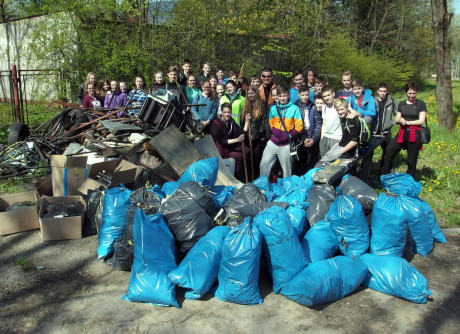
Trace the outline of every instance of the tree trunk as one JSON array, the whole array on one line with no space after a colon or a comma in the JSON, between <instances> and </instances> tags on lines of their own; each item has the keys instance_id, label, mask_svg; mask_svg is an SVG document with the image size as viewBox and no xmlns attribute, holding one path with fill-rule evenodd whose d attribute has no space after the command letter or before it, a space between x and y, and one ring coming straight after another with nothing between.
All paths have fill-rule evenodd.
<instances>
[{"instance_id":1,"label":"tree trunk","mask_svg":"<svg viewBox=\"0 0 460 334\"><path fill-rule=\"evenodd\" d=\"M449 28L452 14L447 11L447 0L431 0L432 16L432 21L434 37L434 45L436 69L436 89L435 93L437 102L438 125L452 131L454 125L451 76L451 70L450 51L451 45L449 37Z\"/></svg>"}]
</instances>

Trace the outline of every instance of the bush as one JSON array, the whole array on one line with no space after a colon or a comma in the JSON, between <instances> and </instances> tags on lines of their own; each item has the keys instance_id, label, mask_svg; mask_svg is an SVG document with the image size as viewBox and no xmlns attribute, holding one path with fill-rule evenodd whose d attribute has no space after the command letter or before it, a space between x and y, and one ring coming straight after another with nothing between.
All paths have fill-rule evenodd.
<instances>
[{"instance_id":1,"label":"bush","mask_svg":"<svg viewBox=\"0 0 460 334\"><path fill-rule=\"evenodd\" d=\"M385 82L390 85L391 90L401 89L408 80L413 76L414 70L412 66L399 61L374 54L367 54L362 50L358 48L356 43L349 36L338 33L330 39L323 50L314 60L315 65L324 73L331 75L329 84L335 87L342 87L341 80L341 73L347 69L351 71L354 78L358 78L362 80L366 88L375 90L380 82Z\"/></svg>"}]
</instances>

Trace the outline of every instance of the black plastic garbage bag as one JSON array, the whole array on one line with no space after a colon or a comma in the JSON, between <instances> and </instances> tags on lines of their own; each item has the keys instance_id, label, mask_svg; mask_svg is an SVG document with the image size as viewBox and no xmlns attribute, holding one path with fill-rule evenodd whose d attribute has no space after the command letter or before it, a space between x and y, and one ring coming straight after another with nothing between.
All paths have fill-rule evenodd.
<instances>
[{"instance_id":1,"label":"black plastic garbage bag","mask_svg":"<svg viewBox=\"0 0 460 334\"><path fill-rule=\"evenodd\" d=\"M131 204L135 205L143 210L147 214L157 214L161 205L161 198L156 192L151 189L148 190L144 187L136 189L131 193L130 200Z\"/></svg>"},{"instance_id":2,"label":"black plastic garbage bag","mask_svg":"<svg viewBox=\"0 0 460 334\"><path fill-rule=\"evenodd\" d=\"M262 203L250 204L239 208L238 210L239 212L243 218L247 217L251 217L253 218L259 213L266 210L267 209L272 207L275 206L281 207L283 209L287 209L290 203L286 202L265 202L267 203Z\"/></svg>"},{"instance_id":3,"label":"black plastic garbage bag","mask_svg":"<svg viewBox=\"0 0 460 334\"><path fill-rule=\"evenodd\" d=\"M368 185L363 181L357 177L348 174L343 177L340 187L342 190L342 194L346 194L351 196L359 201L364 210L366 215L372 211L374 203L377 199L378 195L375 190Z\"/></svg>"},{"instance_id":4,"label":"black plastic garbage bag","mask_svg":"<svg viewBox=\"0 0 460 334\"><path fill-rule=\"evenodd\" d=\"M137 207L132 204L128 208L126 218L126 223L125 228L123 232L122 237L114 242L114 252L111 263L112 267L117 270L124 271L130 271L133 262L134 256L134 239L133 234L134 218Z\"/></svg>"},{"instance_id":5,"label":"black plastic garbage bag","mask_svg":"<svg viewBox=\"0 0 460 334\"><path fill-rule=\"evenodd\" d=\"M333 203L337 195L335 189L329 185L325 184L318 184L313 186L308 195L307 200L311 205L306 209L307 219L310 225L312 226L320 221L324 220L325 216L329 210L330 205Z\"/></svg>"},{"instance_id":6,"label":"black plastic garbage bag","mask_svg":"<svg viewBox=\"0 0 460 334\"><path fill-rule=\"evenodd\" d=\"M101 215L97 216L98 208L103 200L103 190L99 189L93 190L88 190L86 202L86 208L84 224L83 229L83 235L88 236L97 234L98 226L98 222L100 226L101 220Z\"/></svg>"},{"instance_id":7,"label":"black plastic garbage bag","mask_svg":"<svg viewBox=\"0 0 460 334\"><path fill-rule=\"evenodd\" d=\"M194 181L190 181L180 185L173 195L162 203L160 210L167 222L173 234L180 245L180 250L185 253L193 247L193 245L213 227L212 220L215 214L214 207L213 197L211 193Z\"/></svg>"},{"instance_id":8,"label":"black plastic garbage bag","mask_svg":"<svg viewBox=\"0 0 460 334\"><path fill-rule=\"evenodd\" d=\"M251 183L247 183L237 190L232 198L226 202L223 207L224 213L219 217L219 221L232 227L233 227L243 222L243 217L239 211L240 208L251 204L261 203L265 203L266 199L263 193L259 189L258 187Z\"/></svg>"}]
</instances>

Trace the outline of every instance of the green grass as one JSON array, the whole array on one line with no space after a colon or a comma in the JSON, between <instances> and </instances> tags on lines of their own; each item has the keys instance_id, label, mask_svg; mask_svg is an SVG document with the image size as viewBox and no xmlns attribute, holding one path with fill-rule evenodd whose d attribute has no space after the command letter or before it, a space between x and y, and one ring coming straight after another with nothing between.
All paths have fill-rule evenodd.
<instances>
[{"instance_id":1,"label":"green grass","mask_svg":"<svg viewBox=\"0 0 460 334\"><path fill-rule=\"evenodd\" d=\"M435 94L435 81L428 80L423 90L416 97L426 102L428 111L428 120L432 136L432 142L428 145L424 145L423 151L419 155L417 166L419 173L417 180L421 182L423 187L420 197L431 205L439 221L442 226L460 226L460 123L458 119L460 114L460 81L453 81L454 115L457 122L453 133L438 127L437 122L437 112ZM55 115L57 111L42 104L29 105L29 118L31 128L35 127ZM7 135L7 130L12 121L10 104L0 104L0 143L6 143ZM15 192L20 191L31 183L26 180L15 180L0 181L0 192ZM397 172L406 172L406 152L402 150L394 162ZM374 155L374 169L376 169L382 152L378 149ZM405 95L402 91L394 94L396 100L401 101L405 99ZM397 132L397 126L393 130Z\"/></svg>"},{"instance_id":2,"label":"green grass","mask_svg":"<svg viewBox=\"0 0 460 334\"><path fill-rule=\"evenodd\" d=\"M34 103L27 105L28 112L27 114L24 110L25 123L29 125L29 128L33 129L37 127L51 118L59 112L61 111L55 107L51 107L46 103ZM13 122L12 109L11 104L7 103L0 103L0 144L6 144L8 137L8 130L10 126Z\"/></svg>"}]
</instances>

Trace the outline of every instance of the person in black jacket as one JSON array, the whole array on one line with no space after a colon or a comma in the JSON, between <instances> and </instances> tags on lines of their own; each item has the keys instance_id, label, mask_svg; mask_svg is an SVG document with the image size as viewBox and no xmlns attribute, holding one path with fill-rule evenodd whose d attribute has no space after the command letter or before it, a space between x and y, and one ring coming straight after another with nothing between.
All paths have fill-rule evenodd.
<instances>
[{"instance_id":1,"label":"person in black jacket","mask_svg":"<svg viewBox=\"0 0 460 334\"><path fill-rule=\"evenodd\" d=\"M187 83L188 76L193 73L192 68L192 64L190 60L189 59L185 59L182 64L182 70L179 72L178 73L177 81L178 81L180 85L185 86Z\"/></svg>"},{"instance_id":2,"label":"person in black jacket","mask_svg":"<svg viewBox=\"0 0 460 334\"><path fill-rule=\"evenodd\" d=\"M374 98L377 109L377 113L376 124L374 128L373 134L367 147L363 153L363 157L359 174L359 177L367 183L371 183L372 179L371 178L372 161L375 149L380 145L382 149L382 155L380 161L380 168L383 164L383 159L386 153L387 148L391 141L391 129L394 124L394 120L397 110L397 103L389 93L388 86L384 83L380 83L378 87L377 94Z\"/></svg>"},{"instance_id":3,"label":"person in black jacket","mask_svg":"<svg viewBox=\"0 0 460 334\"><path fill-rule=\"evenodd\" d=\"M251 139L253 154L252 168L254 172L253 179L257 178L259 175L259 168L262 155L264 149L267 141L265 128L267 120L267 116L266 107L260 97L258 87L256 86L248 86L247 95L242 111L240 123L246 135L248 146Z\"/></svg>"},{"instance_id":4,"label":"person in black jacket","mask_svg":"<svg viewBox=\"0 0 460 334\"><path fill-rule=\"evenodd\" d=\"M319 143L321 135L322 121L322 108L325 104L321 94L316 95L314 104L309 102L309 90L306 85L302 85L298 88L299 94L299 100L294 104L298 106L301 113L303 127L301 135L301 140L303 141L303 145L299 152L299 161L295 163L292 173L299 176L304 174L309 170L314 167L319 159Z\"/></svg>"}]
</instances>

